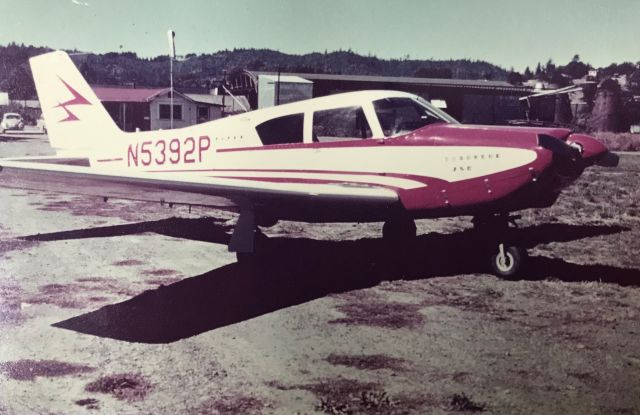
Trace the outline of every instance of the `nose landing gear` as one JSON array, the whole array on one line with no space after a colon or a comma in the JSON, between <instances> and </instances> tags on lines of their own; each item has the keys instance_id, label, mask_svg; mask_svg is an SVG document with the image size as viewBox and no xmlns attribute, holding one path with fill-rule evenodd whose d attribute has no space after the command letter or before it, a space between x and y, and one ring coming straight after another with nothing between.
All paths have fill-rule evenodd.
<instances>
[{"instance_id":1,"label":"nose landing gear","mask_svg":"<svg viewBox=\"0 0 640 415\"><path fill-rule=\"evenodd\" d=\"M493 273L499 277L508 279L516 276L522 271L527 259L527 252L523 247L519 246L518 239L516 232L517 226L515 222L519 217L504 214L480 218L476 217L473 221L475 230L479 235L479 239L486 241L491 248L489 255L490 261L490 267Z\"/></svg>"},{"instance_id":2,"label":"nose landing gear","mask_svg":"<svg viewBox=\"0 0 640 415\"><path fill-rule=\"evenodd\" d=\"M507 246L503 243L500 243L498 247L498 253L491 256L491 267L493 272L498 276L505 278L509 278L517 275L521 268L526 257L526 252L523 248L515 246Z\"/></svg>"}]
</instances>

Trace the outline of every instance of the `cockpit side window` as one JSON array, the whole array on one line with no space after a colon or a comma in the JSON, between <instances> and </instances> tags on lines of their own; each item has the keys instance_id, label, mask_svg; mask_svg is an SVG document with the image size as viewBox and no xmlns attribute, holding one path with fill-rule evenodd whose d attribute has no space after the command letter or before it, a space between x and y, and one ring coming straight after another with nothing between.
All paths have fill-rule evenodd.
<instances>
[{"instance_id":1,"label":"cockpit side window","mask_svg":"<svg viewBox=\"0 0 640 415\"><path fill-rule=\"evenodd\" d=\"M385 136L394 136L410 132L430 124L442 122L457 123L454 119L436 108L429 105L410 98L386 98L373 102L374 108L382 129Z\"/></svg>"},{"instance_id":2,"label":"cockpit side window","mask_svg":"<svg viewBox=\"0 0 640 415\"><path fill-rule=\"evenodd\" d=\"M372 132L363 110L361 106L346 107L317 111L313 113L313 142L319 142L340 141L358 139L363 139L372 137Z\"/></svg>"},{"instance_id":3,"label":"cockpit side window","mask_svg":"<svg viewBox=\"0 0 640 415\"><path fill-rule=\"evenodd\" d=\"M266 121L256 126L256 130L261 140L264 145L295 143L303 143L303 134L304 114L300 113L276 118Z\"/></svg>"}]
</instances>

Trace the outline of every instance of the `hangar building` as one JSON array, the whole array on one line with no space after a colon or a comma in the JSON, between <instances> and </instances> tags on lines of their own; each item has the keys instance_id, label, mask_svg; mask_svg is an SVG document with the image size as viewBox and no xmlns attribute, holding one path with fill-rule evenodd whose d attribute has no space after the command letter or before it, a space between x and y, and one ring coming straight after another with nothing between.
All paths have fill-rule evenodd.
<instances>
[{"instance_id":1,"label":"hangar building","mask_svg":"<svg viewBox=\"0 0 640 415\"><path fill-rule=\"evenodd\" d=\"M270 89L274 89L276 97L280 88L280 103L291 102L286 99L288 92L292 88L290 79L299 79L311 81L312 85L309 96L301 96L300 99L323 96L336 93L372 89L398 90L414 93L432 101L438 100L449 114L464 123L489 124L505 124L510 120L524 118L524 110L518 98L531 94L533 88L513 85L503 81L426 78L356 75L293 73L281 73L279 85L277 72L257 72L244 70L231 73L227 79L229 89L233 94L247 96L252 109L261 108L264 101L261 97L265 82L261 79L266 78L271 82Z\"/></svg>"}]
</instances>

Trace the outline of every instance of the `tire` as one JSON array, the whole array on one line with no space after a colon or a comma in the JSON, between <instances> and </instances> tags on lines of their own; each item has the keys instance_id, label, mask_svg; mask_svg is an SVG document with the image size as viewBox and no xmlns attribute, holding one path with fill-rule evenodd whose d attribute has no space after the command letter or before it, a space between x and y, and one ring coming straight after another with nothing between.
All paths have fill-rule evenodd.
<instances>
[{"instance_id":1,"label":"tire","mask_svg":"<svg viewBox=\"0 0 640 415\"><path fill-rule=\"evenodd\" d=\"M237 252L236 254L237 262L243 266L245 266L254 267L258 265L259 261L258 254L253 252L249 253L243 252Z\"/></svg>"},{"instance_id":2,"label":"tire","mask_svg":"<svg viewBox=\"0 0 640 415\"><path fill-rule=\"evenodd\" d=\"M415 241L417 233L415 222L409 218L394 218L385 222L382 229L383 239L389 243L394 244L410 243Z\"/></svg>"},{"instance_id":3,"label":"tire","mask_svg":"<svg viewBox=\"0 0 640 415\"><path fill-rule=\"evenodd\" d=\"M518 275L518 274L522 269L523 264L526 259L526 252L524 249L514 246L504 247L504 257L498 252L491 256L491 268L494 274L502 278L510 279Z\"/></svg>"},{"instance_id":4,"label":"tire","mask_svg":"<svg viewBox=\"0 0 640 415\"><path fill-rule=\"evenodd\" d=\"M255 230L254 252L236 252L237 261L240 265L251 268L254 268L264 263L266 259L267 255L266 251L268 247L268 237L262 233L259 228Z\"/></svg>"}]
</instances>

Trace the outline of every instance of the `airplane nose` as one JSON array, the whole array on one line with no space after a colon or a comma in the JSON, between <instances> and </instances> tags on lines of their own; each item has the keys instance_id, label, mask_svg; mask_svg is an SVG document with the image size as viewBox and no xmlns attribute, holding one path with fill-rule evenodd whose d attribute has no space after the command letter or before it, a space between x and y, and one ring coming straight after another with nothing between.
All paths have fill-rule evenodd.
<instances>
[{"instance_id":1,"label":"airplane nose","mask_svg":"<svg viewBox=\"0 0 640 415\"><path fill-rule=\"evenodd\" d=\"M582 159L588 163L591 163L607 167L616 167L619 162L619 156L610 152L605 145L593 137L582 134L572 134L567 140L567 144L579 147Z\"/></svg>"},{"instance_id":2,"label":"airplane nose","mask_svg":"<svg viewBox=\"0 0 640 415\"><path fill-rule=\"evenodd\" d=\"M559 176L562 187L578 178L586 167L596 164L608 167L614 167L618 165L619 157L609 151L603 144L593 137L581 134L572 134L565 140L557 138L552 136L540 134L538 137L538 144L542 147L552 152L553 156L554 171Z\"/></svg>"}]
</instances>

